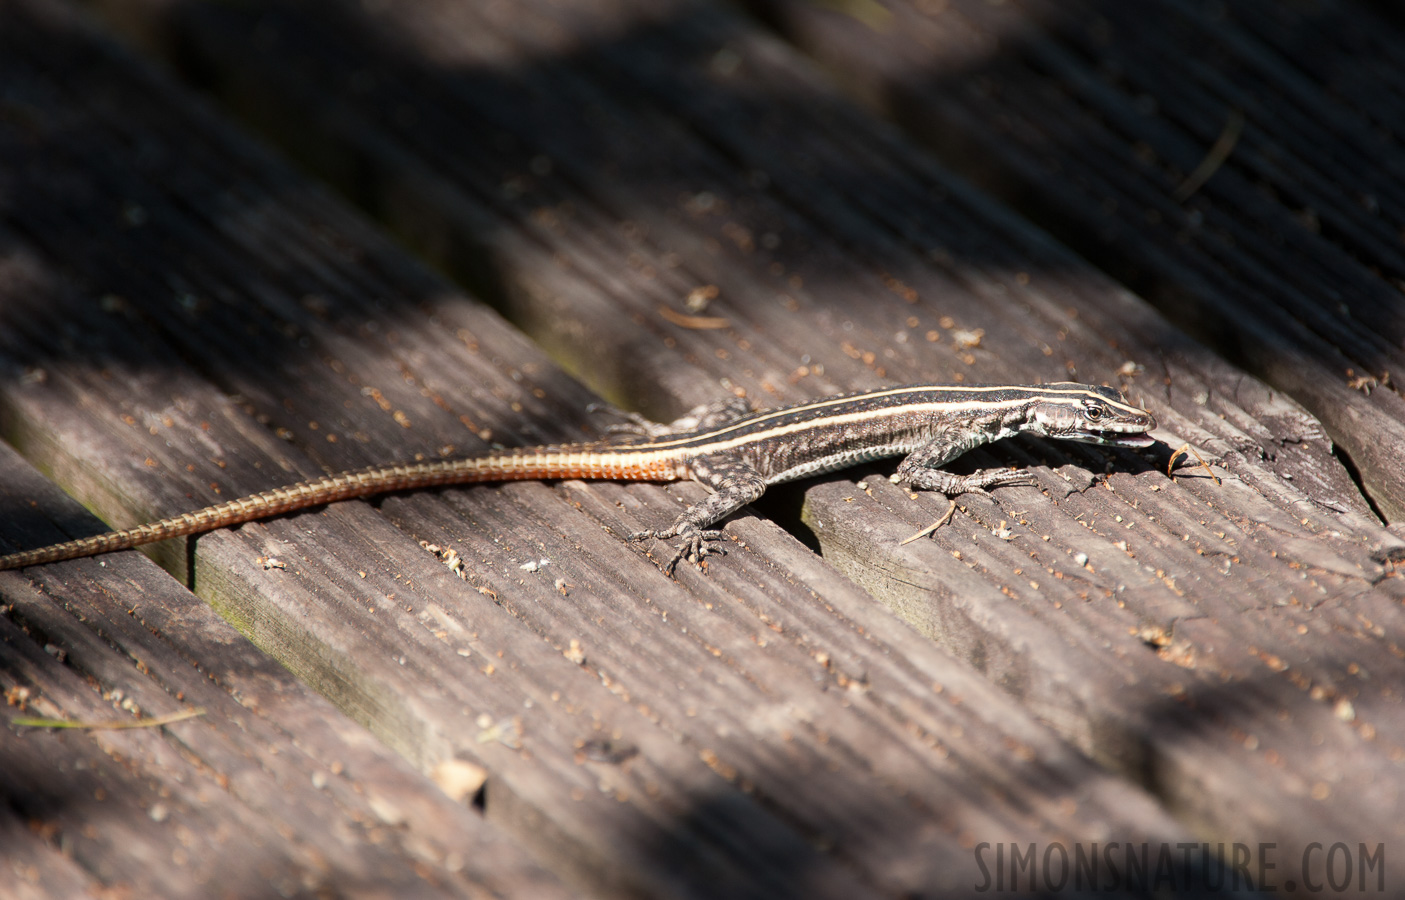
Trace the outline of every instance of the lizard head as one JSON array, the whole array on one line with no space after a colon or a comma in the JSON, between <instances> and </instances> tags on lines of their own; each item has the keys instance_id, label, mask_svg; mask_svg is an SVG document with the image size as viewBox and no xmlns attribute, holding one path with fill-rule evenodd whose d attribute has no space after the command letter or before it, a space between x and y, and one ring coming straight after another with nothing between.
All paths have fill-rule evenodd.
<instances>
[{"instance_id":1,"label":"lizard head","mask_svg":"<svg viewBox=\"0 0 1405 900\"><path fill-rule=\"evenodd\" d=\"M1157 426L1151 413L1128 402L1120 392L1110 387L1085 385L1073 383L1048 384L1030 408L1025 427L1029 431L1046 437L1119 447L1147 447L1155 443L1148 433Z\"/></svg>"}]
</instances>

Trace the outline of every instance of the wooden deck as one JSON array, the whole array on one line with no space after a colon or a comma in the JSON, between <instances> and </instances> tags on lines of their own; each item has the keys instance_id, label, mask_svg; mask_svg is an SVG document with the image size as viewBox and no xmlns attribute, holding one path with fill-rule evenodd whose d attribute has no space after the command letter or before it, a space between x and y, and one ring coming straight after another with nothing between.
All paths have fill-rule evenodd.
<instances>
[{"instance_id":1,"label":"wooden deck","mask_svg":"<svg viewBox=\"0 0 1405 900\"><path fill-rule=\"evenodd\" d=\"M291 2L5 0L0 6L0 430L0 550L149 520L341 468L599 435L601 397L661 419L730 393L767 405L893 382L1078 380L1119 385L1156 412L1163 448L1136 454L1015 440L959 464L1028 466L1040 484L969 497L931 540L899 543L943 514L945 500L898 490L878 465L775 491L728 525L729 555L669 579L624 534L668 522L702 487L537 482L417 493L343 504L131 553L0 574L0 681L9 720L36 716L110 725L198 712L153 728L0 730L0 864L17 896L953 897L983 894L980 846L1173 848L1179 893L1203 874L1177 844L1242 845L1278 864L1258 886L1307 893L1329 882L1323 845L1385 862L1351 874L1350 894L1398 895L1397 848L1405 845L1405 464L1405 406L1391 375L1405 372L1401 20L1364 2L1115 3L630 0ZM1172 450L1187 442L1210 464L1165 474ZM989 893L1040 895L1028 872Z\"/></svg>"}]
</instances>

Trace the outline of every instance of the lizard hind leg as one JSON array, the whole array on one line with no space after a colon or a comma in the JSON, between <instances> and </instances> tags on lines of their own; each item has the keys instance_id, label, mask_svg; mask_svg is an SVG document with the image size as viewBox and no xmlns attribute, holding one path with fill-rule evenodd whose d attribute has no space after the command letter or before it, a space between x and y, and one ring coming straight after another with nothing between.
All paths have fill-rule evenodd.
<instances>
[{"instance_id":1,"label":"lizard hind leg","mask_svg":"<svg viewBox=\"0 0 1405 900\"><path fill-rule=\"evenodd\" d=\"M704 500L689 507L666 529L641 531L629 536L629 541L679 539L672 557L662 568L670 575L683 558L700 566L707 555L725 555L721 530L706 527L719 521L762 495L766 487L766 480L755 468L737 459L719 456L701 458L691 461L689 467L692 477L712 489L714 493Z\"/></svg>"},{"instance_id":2,"label":"lizard hind leg","mask_svg":"<svg viewBox=\"0 0 1405 900\"><path fill-rule=\"evenodd\" d=\"M666 426L670 433L678 434L696 431L705 431L733 423L753 413L752 405L744 397L732 396L726 398L697 406Z\"/></svg>"},{"instance_id":3,"label":"lizard hind leg","mask_svg":"<svg viewBox=\"0 0 1405 900\"><path fill-rule=\"evenodd\" d=\"M752 413L751 405L743 398L734 396L695 407L682 416L667 424L655 422L633 411L624 410L607 403L592 404L588 411L593 412L599 411L622 421L606 426L604 430L609 435L622 435L658 438L707 430L734 422Z\"/></svg>"}]
</instances>

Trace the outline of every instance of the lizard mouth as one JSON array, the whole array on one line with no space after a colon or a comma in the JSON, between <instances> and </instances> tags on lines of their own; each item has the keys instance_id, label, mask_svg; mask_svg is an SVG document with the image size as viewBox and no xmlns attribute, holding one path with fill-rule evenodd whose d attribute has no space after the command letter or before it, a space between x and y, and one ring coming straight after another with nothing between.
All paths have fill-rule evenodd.
<instances>
[{"instance_id":1,"label":"lizard mouth","mask_svg":"<svg viewBox=\"0 0 1405 900\"><path fill-rule=\"evenodd\" d=\"M1100 442L1106 445L1134 448L1143 448L1153 446L1157 441L1148 434L1143 433L1139 434L1115 434L1102 436Z\"/></svg>"},{"instance_id":2,"label":"lizard mouth","mask_svg":"<svg viewBox=\"0 0 1405 900\"><path fill-rule=\"evenodd\" d=\"M1133 448L1144 448L1153 446L1157 441L1148 434L1143 432L1136 433L1128 432L1088 432L1078 431L1064 436L1065 439L1095 444L1103 446Z\"/></svg>"}]
</instances>

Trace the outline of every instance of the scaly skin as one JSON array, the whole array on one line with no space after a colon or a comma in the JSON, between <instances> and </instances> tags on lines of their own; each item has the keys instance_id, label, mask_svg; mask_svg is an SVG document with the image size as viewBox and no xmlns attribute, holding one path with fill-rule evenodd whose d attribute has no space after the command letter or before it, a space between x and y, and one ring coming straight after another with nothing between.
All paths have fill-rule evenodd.
<instances>
[{"instance_id":1,"label":"scaly skin","mask_svg":"<svg viewBox=\"0 0 1405 900\"><path fill-rule=\"evenodd\" d=\"M667 529L634 533L629 540L678 539L676 551L664 568L670 572L684 558L699 564L709 554L721 553L720 532L707 528L763 494L767 486L884 457L905 456L894 477L917 488L952 495L1033 481L1028 474L996 469L958 477L939 468L970 449L1020 432L1109 446L1148 447L1155 419L1111 388L1064 383L1045 385L912 385L841 396L774 410L750 412L733 401L698 410L668 427L635 420L636 436L621 441L515 449L468 458L370 468L279 488L133 528L0 557L0 571L115 551L161 540L223 528L336 501L435 486L523 480L569 479L664 482L691 478L711 488L714 494L684 511Z\"/></svg>"}]
</instances>

